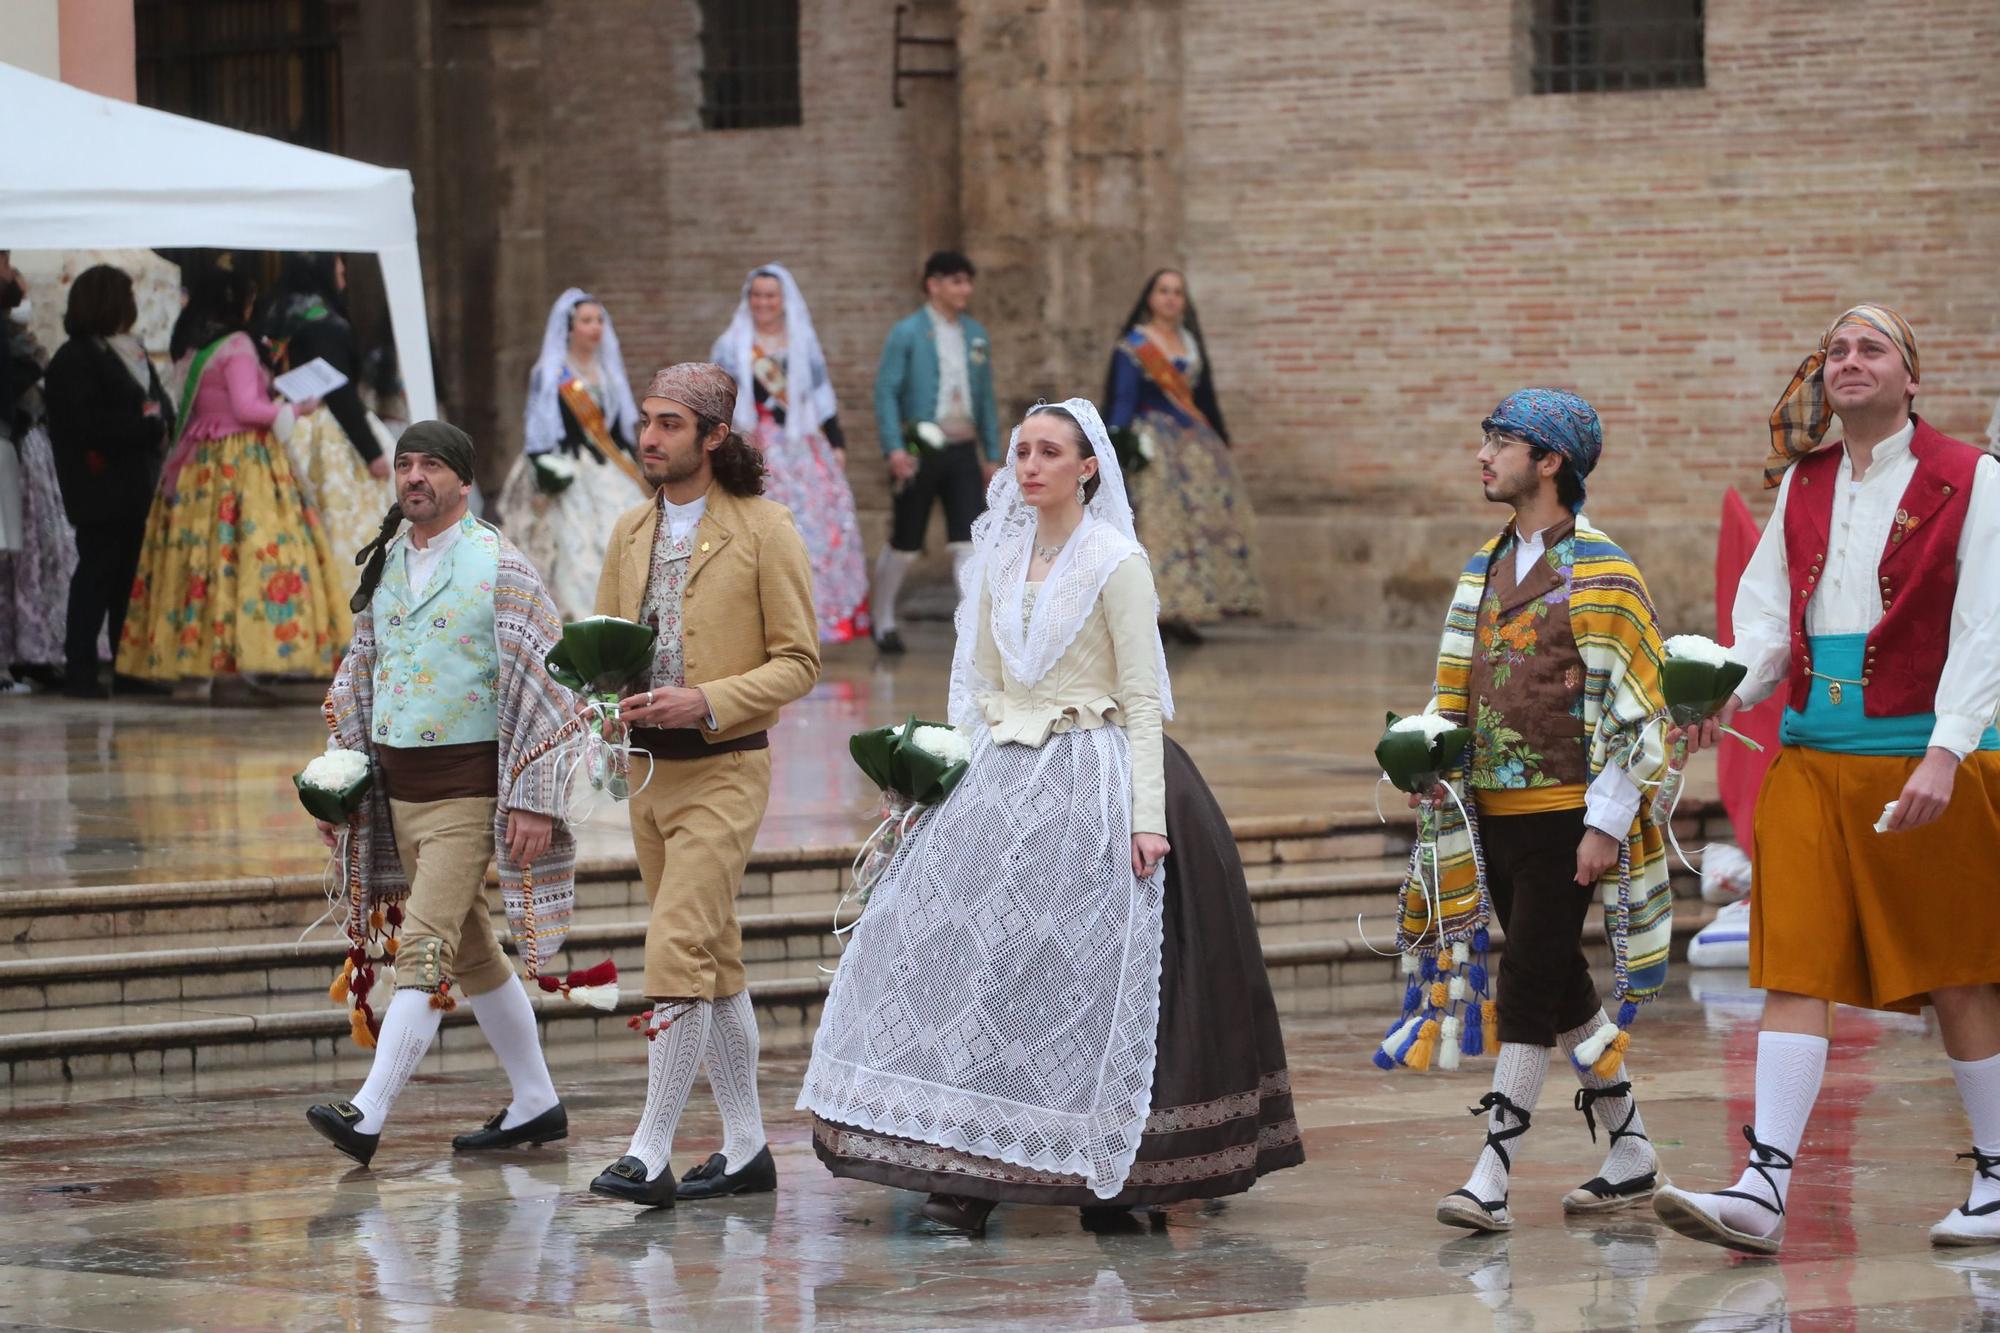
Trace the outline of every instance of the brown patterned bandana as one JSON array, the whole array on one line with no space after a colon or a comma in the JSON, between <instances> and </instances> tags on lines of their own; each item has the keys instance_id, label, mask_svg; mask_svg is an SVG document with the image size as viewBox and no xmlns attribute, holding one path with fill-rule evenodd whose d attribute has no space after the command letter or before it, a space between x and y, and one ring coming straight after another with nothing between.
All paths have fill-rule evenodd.
<instances>
[{"instance_id":1,"label":"brown patterned bandana","mask_svg":"<svg viewBox=\"0 0 2000 1333\"><path fill-rule=\"evenodd\" d=\"M654 375L641 398L662 398L685 405L701 417L714 421L730 421L733 415L738 392L736 379L721 366L712 363L690 362L664 368Z\"/></svg>"},{"instance_id":2,"label":"brown patterned bandana","mask_svg":"<svg viewBox=\"0 0 2000 1333\"><path fill-rule=\"evenodd\" d=\"M1823 334L1816 349L1804 359L1770 416L1770 450L1764 465L1764 484L1767 489L1779 486L1787 468L1820 445L1834 415L1826 400L1822 376L1828 345L1837 330L1852 323L1880 332L1898 350L1913 380L1920 378L1918 353L1912 329L1900 315L1884 306L1863 303L1845 312Z\"/></svg>"}]
</instances>

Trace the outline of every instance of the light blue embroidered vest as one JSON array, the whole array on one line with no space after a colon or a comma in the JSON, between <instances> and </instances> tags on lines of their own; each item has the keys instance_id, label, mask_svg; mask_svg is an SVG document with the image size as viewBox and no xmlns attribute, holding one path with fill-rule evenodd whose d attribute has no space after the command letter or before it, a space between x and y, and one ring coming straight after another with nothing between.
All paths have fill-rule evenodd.
<instances>
[{"instance_id":1,"label":"light blue embroidered vest","mask_svg":"<svg viewBox=\"0 0 2000 1333\"><path fill-rule=\"evenodd\" d=\"M373 739L377 744L405 748L497 741L499 662L494 605L500 547L499 534L469 516L461 521L458 539L438 564L425 588L413 591L408 582L407 534L391 547L382 578L371 603L377 646L373 707Z\"/></svg>"}]
</instances>

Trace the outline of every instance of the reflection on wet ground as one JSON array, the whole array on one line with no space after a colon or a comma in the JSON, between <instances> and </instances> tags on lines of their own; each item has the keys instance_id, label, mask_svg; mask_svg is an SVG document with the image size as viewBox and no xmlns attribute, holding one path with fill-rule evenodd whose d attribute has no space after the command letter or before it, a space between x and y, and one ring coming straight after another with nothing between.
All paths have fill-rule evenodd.
<instances>
[{"instance_id":1,"label":"reflection on wet ground","mask_svg":"<svg viewBox=\"0 0 2000 1333\"><path fill-rule=\"evenodd\" d=\"M804 1052L768 1049L763 1097L781 1167L779 1194L646 1214L586 1194L587 1180L621 1151L645 1083L638 1046L567 1053L558 1069L575 1137L544 1151L454 1160L448 1136L480 1122L506 1095L497 1071L426 1069L404 1094L373 1170L353 1170L305 1128L304 1105L349 1083L302 1070L187 1083L0 1092L0 1325L106 1329L181 1327L385 1328L996 1329L1117 1328L1167 1321L1219 1329L1563 1330L1592 1328L1853 1329L2000 1327L2000 1251L1932 1252L1924 1229L1964 1195L1964 1121L1934 1035L1915 1022L1843 1012L1825 1093L1801 1155L1787 1255L1777 1263L1738 1260L1669 1235L1642 1212L1591 1225L1565 1224L1558 1202L1599 1160L1555 1070L1512 1182L1519 1229L1504 1238L1463 1237L1430 1220L1434 1198L1460 1183L1478 1138L1466 1109L1484 1088L1485 1062L1457 1075L1379 1075L1364 1059L1377 1017L1292 1017L1287 1028L1309 1162L1227 1202L1178 1206L1116 1234L1085 1233L1073 1211L1003 1207L983 1241L923 1234L912 1224L915 1197L828 1176L814 1159L794 1101ZM1671 1176L1697 1183L1733 1179L1748 1117L1755 1007L1740 975L1708 974L1696 999L1683 981L1642 1019L1633 1056L1647 1121ZM719 1126L701 1087L676 1145L682 1168L713 1149Z\"/></svg>"}]
</instances>

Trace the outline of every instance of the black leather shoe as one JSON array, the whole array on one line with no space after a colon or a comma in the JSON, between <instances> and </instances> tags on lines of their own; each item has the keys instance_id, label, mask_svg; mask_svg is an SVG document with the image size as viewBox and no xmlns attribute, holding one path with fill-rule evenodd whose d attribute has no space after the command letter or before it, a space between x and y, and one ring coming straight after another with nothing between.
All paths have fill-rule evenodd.
<instances>
[{"instance_id":1,"label":"black leather shoe","mask_svg":"<svg viewBox=\"0 0 2000 1333\"><path fill-rule=\"evenodd\" d=\"M676 1186L670 1162L657 1177L647 1179L645 1165L640 1159L628 1155L621 1158L594 1178L589 1187L592 1193L654 1208L672 1209L675 1203Z\"/></svg>"},{"instance_id":2,"label":"black leather shoe","mask_svg":"<svg viewBox=\"0 0 2000 1333\"><path fill-rule=\"evenodd\" d=\"M380 1135L363 1133L353 1128L365 1117L351 1102L310 1106L306 1116L313 1128L342 1152L364 1167L369 1164L378 1147Z\"/></svg>"},{"instance_id":3,"label":"black leather shoe","mask_svg":"<svg viewBox=\"0 0 2000 1333\"><path fill-rule=\"evenodd\" d=\"M886 655L902 655L908 650L898 630L891 629L874 637L874 641L879 653Z\"/></svg>"},{"instance_id":4,"label":"black leather shoe","mask_svg":"<svg viewBox=\"0 0 2000 1333\"><path fill-rule=\"evenodd\" d=\"M976 1237L985 1235L987 1219L996 1207L996 1201L934 1192L919 1209L919 1217L940 1229Z\"/></svg>"},{"instance_id":5,"label":"black leather shoe","mask_svg":"<svg viewBox=\"0 0 2000 1333\"><path fill-rule=\"evenodd\" d=\"M726 1169L727 1159L720 1153L711 1155L707 1161L688 1172L677 1187L677 1197L682 1200L715 1198L743 1194L774 1192L777 1186L777 1175L772 1155L767 1144L739 1172L729 1173Z\"/></svg>"},{"instance_id":6,"label":"black leather shoe","mask_svg":"<svg viewBox=\"0 0 2000 1333\"><path fill-rule=\"evenodd\" d=\"M523 1146L536 1146L567 1138L567 1118L565 1108L559 1103L547 1111L513 1128L502 1128L506 1114L504 1107L478 1131L457 1136L451 1141L454 1151L472 1151L505 1149Z\"/></svg>"}]
</instances>

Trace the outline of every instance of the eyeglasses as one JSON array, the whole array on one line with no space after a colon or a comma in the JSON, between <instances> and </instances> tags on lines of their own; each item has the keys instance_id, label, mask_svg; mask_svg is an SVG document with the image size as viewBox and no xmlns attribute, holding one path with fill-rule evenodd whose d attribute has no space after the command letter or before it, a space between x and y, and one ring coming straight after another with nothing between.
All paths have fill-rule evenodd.
<instances>
[{"instance_id":1,"label":"eyeglasses","mask_svg":"<svg viewBox=\"0 0 2000 1333\"><path fill-rule=\"evenodd\" d=\"M1520 445L1532 448L1530 442L1519 437L1489 430L1482 435L1481 452L1490 451L1497 454L1512 445Z\"/></svg>"}]
</instances>

